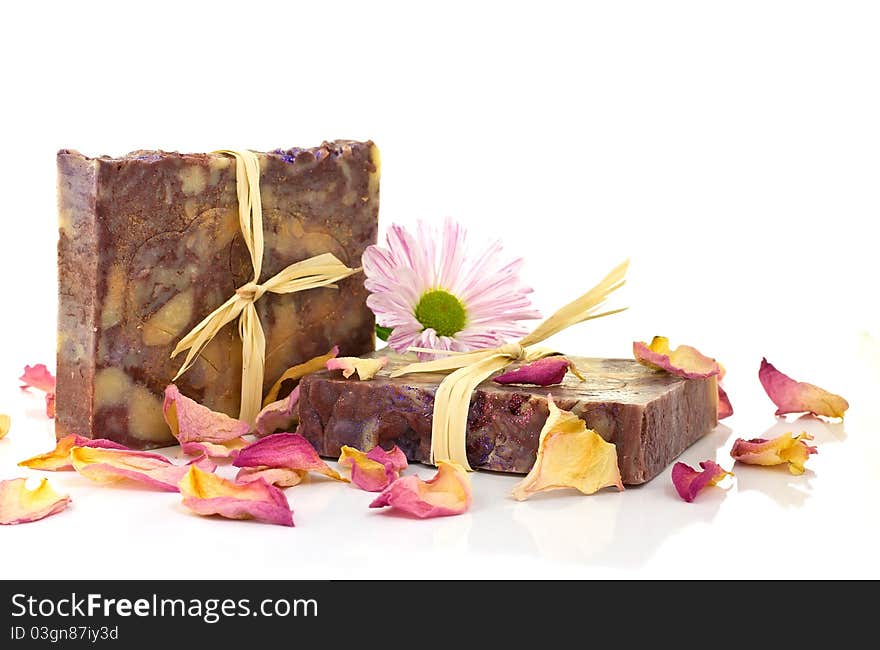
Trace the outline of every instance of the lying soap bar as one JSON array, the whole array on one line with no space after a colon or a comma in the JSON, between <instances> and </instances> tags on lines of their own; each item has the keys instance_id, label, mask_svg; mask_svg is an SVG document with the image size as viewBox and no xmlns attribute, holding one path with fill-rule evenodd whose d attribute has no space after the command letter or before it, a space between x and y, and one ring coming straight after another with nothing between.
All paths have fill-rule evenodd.
<instances>
[{"instance_id":1,"label":"lying soap bar","mask_svg":"<svg viewBox=\"0 0 880 650\"><path fill-rule=\"evenodd\" d=\"M603 438L617 445L619 466L624 484L642 484L660 473L674 458L717 425L717 394L715 378L689 380L646 368L632 360L571 358L586 374L586 382L568 374L562 384L550 387L504 386L488 381L480 385L471 398L468 422L467 445L468 462L475 468L514 473L527 473L535 462L539 434L548 414L546 395L551 394L558 407L574 412ZM300 431L324 456L337 457L343 444L367 450L378 444L387 447L396 443L412 461L426 462L429 457L434 394L443 374L413 374L391 379L388 374L402 364L400 357L391 357L388 366L372 381L345 380L338 371L325 371L305 377L300 384Z\"/></svg>"},{"instance_id":2,"label":"lying soap bar","mask_svg":"<svg viewBox=\"0 0 880 650\"><path fill-rule=\"evenodd\" d=\"M171 361L170 354L181 337L252 278L253 270L239 228L234 159L223 155L138 151L119 158L91 158L63 149L57 154L60 237L58 251L59 296L56 433L108 438L136 448L158 447L174 442L161 414L161 394L184 360L182 355ZM335 141L318 147L259 154L265 243L262 281L290 264L329 251L349 266L358 267L363 250L377 240L379 154L372 142ZM338 289L320 288L287 295L267 294L255 303L266 337L265 385L267 389L285 369L339 345L341 354L362 354L374 348L374 321L360 276L339 281ZM230 323L216 336L193 367L176 382L183 393L211 408L237 417L240 403L241 344L236 323Z\"/></svg>"}]
</instances>

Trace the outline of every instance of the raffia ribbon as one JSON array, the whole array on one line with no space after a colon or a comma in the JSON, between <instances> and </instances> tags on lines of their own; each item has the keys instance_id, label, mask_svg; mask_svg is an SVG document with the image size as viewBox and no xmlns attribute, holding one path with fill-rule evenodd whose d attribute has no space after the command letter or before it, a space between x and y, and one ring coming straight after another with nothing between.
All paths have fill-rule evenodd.
<instances>
[{"instance_id":1,"label":"raffia ribbon","mask_svg":"<svg viewBox=\"0 0 880 650\"><path fill-rule=\"evenodd\" d=\"M240 336L242 340L242 377L240 419L252 423L261 408L265 358L265 336L254 303L266 293L286 294L321 287L335 288L333 283L360 271L348 267L332 254L326 253L292 264L264 283L259 283L262 270L264 247L263 223L260 190L260 164L256 153L246 150L221 150L213 152L233 156L236 161L236 179L240 229L249 252L254 272L253 280L238 288L233 296L206 317L180 341L171 355L172 359L185 350L190 350L174 381L190 368L207 345L226 324L238 318Z\"/></svg>"},{"instance_id":2,"label":"raffia ribbon","mask_svg":"<svg viewBox=\"0 0 880 650\"><path fill-rule=\"evenodd\" d=\"M434 403L430 463L435 464L439 461L453 461L472 472L467 460L466 447L467 420L471 395L478 385L496 372L517 361L530 362L556 353L553 349L536 346L548 338L575 324L621 312L625 309L596 313L611 293L624 285L628 260L614 269L595 287L556 312L544 321L532 332L518 341L495 348L451 355L444 358L407 365L392 373L392 378L411 373L442 372L453 371L443 379L436 392Z\"/></svg>"}]
</instances>

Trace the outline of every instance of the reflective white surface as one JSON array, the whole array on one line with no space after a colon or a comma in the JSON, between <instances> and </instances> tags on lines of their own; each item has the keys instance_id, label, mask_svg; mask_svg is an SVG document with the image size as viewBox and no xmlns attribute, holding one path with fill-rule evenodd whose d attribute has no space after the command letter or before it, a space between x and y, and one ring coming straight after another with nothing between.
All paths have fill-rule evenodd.
<instances>
[{"instance_id":1,"label":"reflective white surface","mask_svg":"<svg viewBox=\"0 0 880 650\"><path fill-rule=\"evenodd\" d=\"M6 392L6 403L12 404L13 430L0 444L0 477L47 475L56 489L70 494L74 502L67 511L36 523L0 528L5 577L206 578L222 576L272 578L410 577L833 577L880 577L876 546L880 525L877 421L860 404L871 404L871 396L854 385L838 388L855 404L845 422L828 422L810 417L776 419L764 394L728 383L737 414L685 452L680 459L693 465L709 457L731 468L728 452L734 438L804 431L813 434L820 453L810 458L806 474L794 477L783 467L768 468L734 465L735 479L701 493L691 505L680 500L671 484L668 470L644 486L583 496L573 491L549 492L518 504L507 494L518 478L490 473L473 474L474 505L464 516L423 521L367 508L373 495L318 477L285 491L294 510L295 529L196 516L181 506L179 495L143 489L136 485L99 486L72 472L47 474L15 467L15 462L54 446L50 423L42 413L42 398L14 390ZM880 372L880 367L853 361L863 380ZM416 465L409 470L429 478L433 469ZM754 392L752 403L736 398ZM179 459L179 449L171 448L167 454ZM225 466L218 471L228 476L233 469Z\"/></svg>"}]
</instances>

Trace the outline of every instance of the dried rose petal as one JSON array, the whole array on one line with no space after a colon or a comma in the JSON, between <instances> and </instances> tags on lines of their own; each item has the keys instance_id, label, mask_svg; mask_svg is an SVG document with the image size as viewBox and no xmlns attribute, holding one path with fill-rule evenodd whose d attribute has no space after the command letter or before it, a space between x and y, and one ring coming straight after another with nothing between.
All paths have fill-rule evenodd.
<instances>
[{"instance_id":1,"label":"dried rose petal","mask_svg":"<svg viewBox=\"0 0 880 650\"><path fill-rule=\"evenodd\" d=\"M139 482L167 491L178 492L177 485L190 466L194 465L204 470L211 471L215 470L215 465L205 458L200 458L187 465L177 465L163 456L142 451L107 449L84 447L73 447L70 452L70 458L76 471L87 478L100 483L110 483L128 479Z\"/></svg>"},{"instance_id":2,"label":"dried rose petal","mask_svg":"<svg viewBox=\"0 0 880 650\"><path fill-rule=\"evenodd\" d=\"M643 365L656 369L663 370L680 377L687 378L706 378L720 374L721 369L715 360L705 356L692 346L680 345L675 350L670 350L668 337L655 336L650 345L640 342L633 342L633 353L636 360Z\"/></svg>"},{"instance_id":3,"label":"dried rose petal","mask_svg":"<svg viewBox=\"0 0 880 650\"><path fill-rule=\"evenodd\" d=\"M380 492L398 478L400 473L408 464L402 451L396 446L389 452L376 445L368 454L348 446L342 446L339 461L339 466L350 470L352 483L363 490L371 492Z\"/></svg>"},{"instance_id":4,"label":"dried rose petal","mask_svg":"<svg viewBox=\"0 0 880 650\"><path fill-rule=\"evenodd\" d=\"M291 487L296 485L303 481L309 472L302 470L292 470L284 468L258 467L246 467L240 469L234 480L239 483L256 481L261 479L273 485L280 487Z\"/></svg>"},{"instance_id":5,"label":"dried rose petal","mask_svg":"<svg viewBox=\"0 0 880 650\"><path fill-rule=\"evenodd\" d=\"M163 407L163 415L173 435L180 443L199 442L222 443L237 438L248 433L250 428L248 423L230 417L223 413L216 412L181 394L175 385L166 386Z\"/></svg>"},{"instance_id":6,"label":"dried rose petal","mask_svg":"<svg viewBox=\"0 0 880 650\"><path fill-rule=\"evenodd\" d=\"M202 441L198 442L185 442L181 443L181 449L183 453L189 456L199 456L203 455L212 458L222 459L233 458L244 448L250 443L243 438L240 437L220 443L215 443Z\"/></svg>"},{"instance_id":7,"label":"dried rose petal","mask_svg":"<svg viewBox=\"0 0 880 650\"><path fill-rule=\"evenodd\" d=\"M787 433L772 439L755 438L750 440L736 439L730 453L732 458L739 462L764 466L772 466L788 463L789 472L796 475L803 474L805 469L804 465L810 455L819 453L816 447L808 445L806 441L813 440L813 436L804 432L797 436Z\"/></svg>"},{"instance_id":8,"label":"dried rose petal","mask_svg":"<svg viewBox=\"0 0 880 650\"><path fill-rule=\"evenodd\" d=\"M370 508L377 508L389 506L420 518L429 518L462 514L469 508L472 498L470 478L464 468L453 462L439 461L437 474L430 480L424 481L415 476L408 476L397 479L390 485L370 504Z\"/></svg>"},{"instance_id":9,"label":"dried rose petal","mask_svg":"<svg viewBox=\"0 0 880 650\"><path fill-rule=\"evenodd\" d=\"M50 372L45 364L37 364L33 366L26 365L23 374L19 379L24 385L20 387L24 390L32 388L48 393L54 393L56 386L56 380L53 374Z\"/></svg>"},{"instance_id":10,"label":"dried rose petal","mask_svg":"<svg viewBox=\"0 0 880 650\"><path fill-rule=\"evenodd\" d=\"M391 450L385 450L380 446L377 445L366 454L368 458L390 466L395 471L399 473L408 467L408 461L402 450L395 444Z\"/></svg>"},{"instance_id":11,"label":"dried rose petal","mask_svg":"<svg viewBox=\"0 0 880 650\"><path fill-rule=\"evenodd\" d=\"M682 462L677 462L672 468L672 481L675 488L681 498L688 502L692 502L697 494L706 487L715 485L727 476L733 476L732 472L725 471L722 467L710 460L699 462L702 471L696 470Z\"/></svg>"},{"instance_id":12,"label":"dried rose petal","mask_svg":"<svg viewBox=\"0 0 880 650\"><path fill-rule=\"evenodd\" d=\"M552 356L540 359L503 373L495 377L493 381L500 384L526 384L542 386L556 385L562 382L571 365L570 361L564 356Z\"/></svg>"},{"instance_id":13,"label":"dried rose petal","mask_svg":"<svg viewBox=\"0 0 880 650\"><path fill-rule=\"evenodd\" d=\"M232 519L252 519L285 526L293 526L293 514L283 491L261 479L243 483L229 481L192 465L179 481L179 490L183 497L183 505L200 515L218 515Z\"/></svg>"},{"instance_id":14,"label":"dried rose petal","mask_svg":"<svg viewBox=\"0 0 880 650\"><path fill-rule=\"evenodd\" d=\"M374 358L342 357L330 359L325 363L328 370L341 370L344 377L349 379L356 371L360 380L371 380L380 370L386 366L388 361L387 357L383 356L378 358Z\"/></svg>"},{"instance_id":15,"label":"dried rose petal","mask_svg":"<svg viewBox=\"0 0 880 650\"><path fill-rule=\"evenodd\" d=\"M272 402L263 408L257 416L255 422L255 434L260 437L270 435L276 431L291 432L295 429L298 419L298 413L297 409L300 391L298 384L288 397Z\"/></svg>"},{"instance_id":16,"label":"dried rose petal","mask_svg":"<svg viewBox=\"0 0 880 650\"><path fill-rule=\"evenodd\" d=\"M25 477L0 481L0 525L10 525L33 522L57 513L65 509L71 501L68 496L57 494L49 484L47 479L41 479L39 486L32 490L27 490Z\"/></svg>"},{"instance_id":17,"label":"dried rose petal","mask_svg":"<svg viewBox=\"0 0 880 650\"><path fill-rule=\"evenodd\" d=\"M48 369L45 364L37 364L34 366L25 366L23 375L19 378L23 383L22 390L26 390L32 388L45 392L46 412L48 417L54 418L55 414L55 396L56 380L54 376Z\"/></svg>"},{"instance_id":18,"label":"dried rose petal","mask_svg":"<svg viewBox=\"0 0 880 650\"><path fill-rule=\"evenodd\" d=\"M72 471L74 467L70 459L70 450L74 447L87 447L122 450L130 450L126 446L104 439L90 439L74 434L69 434L58 441L54 449L46 453L38 455L18 463L19 466L46 471Z\"/></svg>"},{"instance_id":19,"label":"dried rose petal","mask_svg":"<svg viewBox=\"0 0 880 650\"><path fill-rule=\"evenodd\" d=\"M0 439L4 438L8 433L11 427L11 416L4 414L0 414Z\"/></svg>"},{"instance_id":20,"label":"dried rose petal","mask_svg":"<svg viewBox=\"0 0 880 650\"><path fill-rule=\"evenodd\" d=\"M302 435L290 433L279 433L270 435L250 444L237 455L232 464L237 467L267 467L316 472L337 480L345 480L322 460L309 442Z\"/></svg>"},{"instance_id":21,"label":"dried rose petal","mask_svg":"<svg viewBox=\"0 0 880 650\"><path fill-rule=\"evenodd\" d=\"M327 361L337 356L339 351L338 346L334 346L328 353L311 359L301 364L291 367L283 373L273 385L263 400L264 407L278 400L278 396L283 383L288 380L293 381L297 380L308 374L324 369Z\"/></svg>"},{"instance_id":22,"label":"dried rose petal","mask_svg":"<svg viewBox=\"0 0 880 650\"><path fill-rule=\"evenodd\" d=\"M512 491L512 497L521 501L540 491L568 488L575 488L585 494L591 494L604 487L615 486L620 490L624 490L619 470L615 445L607 442L593 430L587 429L585 422L572 413L558 409L550 395L547 396L549 414L540 434L536 461L529 473Z\"/></svg>"},{"instance_id":23,"label":"dried rose petal","mask_svg":"<svg viewBox=\"0 0 880 650\"><path fill-rule=\"evenodd\" d=\"M842 397L809 383L796 381L779 371L764 358L761 363L759 374L759 379L767 394L777 407L776 415L805 412L832 418L843 418L845 412L849 406L847 401Z\"/></svg>"},{"instance_id":24,"label":"dried rose petal","mask_svg":"<svg viewBox=\"0 0 880 650\"><path fill-rule=\"evenodd\" d=\"M719 420L724 419L733 415L733 408L726 392L719 383L717 387L718 395L718 410L717 417Z\"/></svg>"}]
</instances>

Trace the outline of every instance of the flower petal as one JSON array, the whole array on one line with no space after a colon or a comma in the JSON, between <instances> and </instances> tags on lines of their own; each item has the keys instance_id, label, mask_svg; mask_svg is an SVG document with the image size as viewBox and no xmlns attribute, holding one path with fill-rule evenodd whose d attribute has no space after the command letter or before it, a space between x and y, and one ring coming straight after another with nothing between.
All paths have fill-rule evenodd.
<instances>
[{"instance_id":1,"label":"flower petal","mask_svg":"<svg viewBox=\"0 0 880 650\"><path fill-rule=\"evenodd\" d=\"M284 468L258 467L246 467L240 469L234 481L241 483L253 482L261 479L270 484L280 487L291 487L297 485L307 476L308 472L304 470L292 470Z\"/></svg>"},{"instance_id":2,"label":"flower petal","mask_svg":"<svg viewBox=\"0 0 880 650\"><path fill-rule=\"evenodd\" d=\"M11 416L4 414L0 414L0 439L4 438L8 433L11 427Z\"/></svg>"},{"instance_id":3,"label":"flower petal","mask_svg":"<svg viewBox=\"0 0 880 650\"><path fill-rule=\"evenodd\" d=\"M189 456L199 456L203 455L212 458L222 459L233 458L244 448L250 443L243 438L241 437L219 443L215 443L202 441L196 442L185 442L181 443L181 449L183 453Z\"/></svg>"},{"instance_id":4,"label":"flower petal","mask_svg":"<svg viewBox=\"0 0 880 650\"><path fill-rule=\"evenodd\" d=\"M19 466L46 471L66 471L75 469L70 459L70 450L74 447L88 447L109 449L130 450L126 446L104 439L90 439L74 434L69 434L58 441L54 449L46 453L38 455L18 463Z\"/></svg>"},{"instance_id":5,"label":"flower petal","mask_svg":"<svg viewBox=\"0 0 880 650\"><path fill-rule=\"evenodd\" d=\"M338 463L340 467L350 470L352 483L363 490L371 492L381 492L399 477L399 472L407 466L407 461L401 450L396 445L390 453L378 446L373 448L369 453L365 453L352 447L342 446Z\"/></svg>"},{"instance_id":6,"label":"flower petal","mask_svg":"<svg viewBox=\"0 0 880 650\"><path fill-rule=\"evenodd\" d=\"M809 446L806 441L813 440L813 436L804 432L797 436L787 433L772 439L755 438L750 440L736 439L730 453L732 458L739 462L764 466L772 466L788 463L789 472L796 475L803 474L805 463L811 454L818 454L816 446Z\"/></svg>"},{"instance_id":7,"label":"flower petal","mask_svg":"<svg viewBox=\"0 0 880 650\"><path fill-rule=\"evenodd\" d=\"M9 525L32 522L39 520L62 511L68 506L71 500L68 496L57 494L49 484L47 479L41 479L39 486L32 490L27 490L25 477L0 481L0 524Z\"/></svg>"},{"instance_id":8,"label":"flower petal","mask_svg":"<svg viewBox=\"0 0 880 650\"><path fill-rule=\"evenodd\" d=\"M337 356L339 351L338 346L334 346L328 353L311 359L303 363L292 367L285 371L272 386L262 402L264 407L277 400L283 383L288 380L293 381L297 380L308 374L324 369L325 364L328 360Z\"/></svg>"},{"instance_id":9,"label":"flower petal","mask_svg":"<svg viewBox=\"0 0 880 650\"><path fill-rule=\"evenodd\" d=\"M402 450L395 444L391 450L385 450L380 446L376 445L371 451L367 452L366 456L371 459L391 466L393 470L399 473L408 467L408 461Z\"/></svg>"},{"instance_id":10,"label":"flower petal","mask_svg":"<svg viewBox=\"0 0 880 650\"><path fill-rule=\"evenodd\" d=\"M244 483L229 481L192 465L179 482L179 490L183 497L183 505L200 515L217 515L232 519L252 519L285 526L293 526L293 515L286 497L281 490L262 479Z\"/></svg>"},{"instance_id":11,"label":"flower petal","mask_svg":"<svg viewBox=\"0 0 880 650\"><path fill-rule=\"evenodd\" d=\"M270 435L250 444L237 455L232 464L237 467L267 467L316 472L337 480L345 480L322 460L309 442L302 435L290 433L279 433Z\"/></svg>"},{"instance_id":12,"label":"flower petal","mask_svg":"<svg viewBox=\"0 0 880 650\"><path fill-rule=\"evenodd\" d=\"M542 386L556 385L562 382L571 365L570 361L564 356L552 356L540 359L503 373L495 377L493 381L500 384L528 384Z\"/></svg>"},{"instance_id":13,"label":"flower petal","mask_svg":"<svg viewBox=\"0 0 880 650\"><path fill-rule=\"evenodd\" d=\"M806 412L832 418L843 418L845 412L849 406L847 401L842 397L809 383L796 381L779 371L764 358L761 364L759 372L759 379L767 394L777 407L776 415Z\"/></svg>"},{"instance_id":14,"label":"flower petal","mask_svg":"<svg viewBox=\"0 0 880 650\"><path fill-rule=\"evenodd\" d=\"M190 442L199 442L222 443L239 437L248 433L250 429L249 423L229 417L223 413L214 411L181 394L175 385L166 386L163 407L163 416L175 438L182 444Z\"/></svg>"},{"instance_id":15,"label":"flower petal","mask_svg":"<svg viewBox=\"0 0 880 650\"><path fill-rule=\"evenodd\" d=\"M213 471L216 466L205 458L199 458L188 465L176 465L163 456L146 452L127 450L105 449L85 447L73 447L69 453L74 469L83 476L99 483L111 483L126 479L143 483L162 490L176 492L181 479L193 463L204 470Z\"/></svg>"},{"instance_id":16,"label":"flower petal","mask_svg":"<svg viewBox=\"0 0 880 650\"><path fill-rule=\"evenodd\" d=\"M298 384L288 397L270 403L263 408L257 416L255 422L255 435L264 436L280 431L293 431L298 420L298 414L297 410L300 388Z\"/></svg>"},{"instance_id":17,"label":"flower petal","mask_svg":"<svg viewBox=\"0 0 880 650\"><path fill-rule=\"evenodd\" d=\"M370 380L383 368L387 365L388 358L384 356L377 358L342 357L330 359L325 363L328 370L341 370L344 377L349 379L356 371L360 380Z\"/></svg>"},{"instance_id":18,"label":"flower petal","mask_svg":"<svg viewBox=\"0 0 880 650\"><path fill-rule=\"evenodd\" d=\"M53 374L50 372L45 364L37 364L33 366L26 365L24 369L23 375L19 378L23 383L22 389L34 388L47 393L54 393L56 386L56 380Z\"/></svg>"},{"instance_id":19,"label":"flower petal","mask_svg":"<svg viewBox=\"0 0 880 650\"><path fill-rule=\"evenodd\" d=\"M633 353L636 360L643 365L656 369L663 370L684 378L706 378L720 374L721 368L715 360L705 356L692 346L682 345L674 350L670 350L668 337L655 336L650 345L640 342L633 342Z\"/></svg>"},{"instance_id":20,"label":"flower petal","mask_svg":"<svg viewBox=\"0 0 880 650\"><path fill-rule=\"evenodd\" d=\"M370 508L391 507L420 518L427 518L462 514L469 508L472 498L470 477L460 465L451 462L439 461L437 474L431 479L425 482L416 476L408 476L397 479L392 483L370 504Z\"/></svg>"},{"instance_id":21,"label":"flower petal","mask_svg":"<svg viewBox=\"0 0 880 650\"><path fill-rule=\"evenodd\" d=\"M555 404L552 397L548 395L549 414L540 434L536 461L529 473L511 492L516 500L524 500L536 492L565 488L575 488L585 494L591 494L604 487L615 486L620 490L624 490L619 470L615 445L606 441L594 431L586 428L585 422L571 412L560 410Z\"/></svg>"},{"instance_id":22,"label":"flower petal","mask_svg":"<svg viewBox=\"0 0 880 650\"><path fill-rule=\"evenodd\" d=\"M26 390L30 388L34 388L45 392L46 410L47 417L54 418L55 414L55 397L56 379L53 374L49 371L45 364L37 364L33 366L26 365L23 374L19 379L23 382L22 390Z\"/></svg>"},{"instance_id":23,"label":"flower petal","mask_svg":"<svg viewBox=\"0 0 880 650\"><path fill-rule=\"evenodd\" d=\"M682 499L688 502L692 502L697 494L706 487L715 485L727 476L733 476L732 472L725 471L722 467L711 460L699 462L702 471L696 470L682 462L677 462L672 469L672 481L675 488Z\"/></svg>"},{"instance_id":24,"label":"flower petal","mask_svg":"<svg viewBox=\"0 0 880 650\"><path fill-rule=\"evenodd\" d=\"M717 416L719 420L732 416L734 411L728 396L726 392L719 383L717 387L718 393L718 411Z\"/></svg>"}]
</instances>

